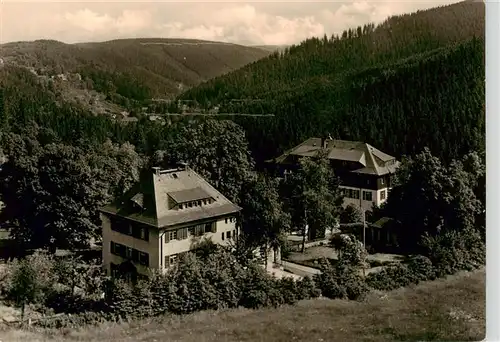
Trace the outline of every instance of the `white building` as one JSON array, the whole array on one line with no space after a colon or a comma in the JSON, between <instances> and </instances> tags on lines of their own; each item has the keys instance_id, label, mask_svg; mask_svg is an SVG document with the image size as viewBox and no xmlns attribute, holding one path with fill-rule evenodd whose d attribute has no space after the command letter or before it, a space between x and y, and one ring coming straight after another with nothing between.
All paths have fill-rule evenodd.
<instances>
[{"instance_id":1,"label":"white building","mask_svg":"<svg viewBox=\"0 0 500 342\"><path fill-rule=\"evenodd\" d=\"M364 142L337 140L329 138L310 138L299 145L287 151L282 155L272 160L268 161L271 165L275 165L279 174L284 175L297 169L300 158L315 157L321 151L325 152L336 175L340 181L340 188L344 197L343 203L344 207L350 204L354 205L365 210L371 210L373 205L379 206L386 201L393 182L393 177L399 165L395 157L389 155Z\"/></svg>"},{"instance_id":2,"label":"white building","mask_svg":"<svg viewBox=\"0 0 500 342\"><path fill-rule=\"evenodd\" d=\"M147 276L150 269L166 270L176 262L180 254L190 251L204 238L210 238L214 243L227 244L238 236L236 222L241 208L231 202L194 171L185 165L180 165L175 168L163 170L155 168L127 193L123 199L101 209L103 251L103 266L108 274L114 275L118 272L124 273L128 276Z\"/></svg>"}]
</instances>

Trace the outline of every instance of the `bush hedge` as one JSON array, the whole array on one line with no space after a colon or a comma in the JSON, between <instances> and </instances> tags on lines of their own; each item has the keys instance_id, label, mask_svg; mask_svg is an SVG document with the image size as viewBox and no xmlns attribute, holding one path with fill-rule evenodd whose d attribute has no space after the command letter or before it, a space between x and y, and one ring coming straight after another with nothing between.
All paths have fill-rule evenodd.
<instances>
[{"instance_id":1,"label":"bush hedge","mask_svg":"<svg viewBox=\"0 0 500 342\"><path fill-rule=\"evenodd\" d=\"M401 264L387 266L379 272L362 277L360 269L366 259L366 254L357 241L351 237L342 240L340 244L342 251L338 262L332 263L322 259L320 265L322 272L312 278L306 277L297 281L291 278L275 279L262 266L252 262L241 263L235 254L224 248L216 248L212 254L200 256L194 254L186 254L174 268L165 275L155 274L148 280L139 282L132 286L120 280L101 281L103 288L108 295L103 299L77 294L66 288L58 290L51 289L44 298L44 307L53 312L62 312L64 315L35 322L35 326L54 328L68 328L110 320L123 320L162 315L167 313L178 314L187 314L198 311L242 307L254 309L284 305L292 305L301 300L322 296L333 299L360 300L371 289L387 291L454 273L461 270L472 270L485 264L485 248L480 236L472 231L444 233L436 237L424 237L422 244L426 255L416 255Z\"/></svg>"}]
</instances>

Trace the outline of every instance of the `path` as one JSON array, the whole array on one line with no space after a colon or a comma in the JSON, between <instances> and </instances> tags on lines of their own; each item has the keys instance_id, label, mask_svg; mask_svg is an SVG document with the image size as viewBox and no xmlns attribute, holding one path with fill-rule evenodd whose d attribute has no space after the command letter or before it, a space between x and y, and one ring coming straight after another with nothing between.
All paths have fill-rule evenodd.
<instances>
[{"instance_id":1,"label":"path","mask_svg":"<svg viewBox=\"0 0 500 342\"><path fill-rule=\"evenodd\" d=\"M303 277L308 276L312 277L316 274L320 274L322 272L319 270L314 268L301 265L297 264L287 261L282 261L281 263L284 268L289 271L295 274Z\"/></svg>"}]
</instances>

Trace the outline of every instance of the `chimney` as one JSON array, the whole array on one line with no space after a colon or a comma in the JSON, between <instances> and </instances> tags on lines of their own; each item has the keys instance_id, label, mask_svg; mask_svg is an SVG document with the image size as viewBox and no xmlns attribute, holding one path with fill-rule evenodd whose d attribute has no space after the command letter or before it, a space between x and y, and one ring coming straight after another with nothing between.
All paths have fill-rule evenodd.
<instances>
[{"instance_id":1,"label":"chimney","mask_svg":"<svg viewBox=\"0 0 500 342\"><path fill-rule=\"evenodd\" d=\"M178 162L177 164L178 168L182 170L186 170L188 168L188 164L184 162Z\"/></svg>"},{"instance_id":2,"label":"chimney","mask_svg":"<svg viewBox=\"0 0 500 342\"><path fill-rule=\"evenodd\" d=\"M330 134L328 132L327 136L323 136L321 139L321 146L324 150L325 149L328 147L328 140L333 141L333 140Z\"/></svg>"},{"instance_id":3,"label":"chimney","mask_svg":"<svg viewBox=\"0 0 500 342\"><path fill-rule=\"evenodd\" d=\"M324 149L326 149L328 145L327 138L323 137L321 139L321 147Z\"/></svg>"},{"instance_id":4,"label":"chimney","mask_svg":"<svg viewBox=\"0 0 500 342\"><path fill-rule=\"evenodd\" d=\"M152 170L155 175L160 175L161 168L159 167L152 167Z\"/></svg>"}]
</instances>

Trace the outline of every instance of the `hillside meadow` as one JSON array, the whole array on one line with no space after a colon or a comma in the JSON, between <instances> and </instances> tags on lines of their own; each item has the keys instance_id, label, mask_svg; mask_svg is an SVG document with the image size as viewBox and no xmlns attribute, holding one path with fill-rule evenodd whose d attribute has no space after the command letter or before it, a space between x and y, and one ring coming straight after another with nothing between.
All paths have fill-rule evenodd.
<instances>
[{"instance_id":1,"label":"hillside meadow","mask_svg":"<svg viewBox=\"0 0 500 342\"><path fill-rule=\"evenodd\" d=\"M144 342L165 341L205 342L214 341L287 341L404 341L414 340L437 341L473 341L482 340L485 335L485 269L472 272L462 272L456 275L385 293L381 292L371 292L363 302L322 299L303 301L296 306L285 306L277 309L251 310L242 309L214 312L202 312L185 316L166 316L153 319L133 321L126 323L108 323L95 327L88 327L75 330L46 330L30 331L13 329L0 331L1 341L18 342L23 341L42 342L49 341L60 342L83 341L95 342L107 340L112 341L140 341Z\"/></svg>"}]
</instances>

